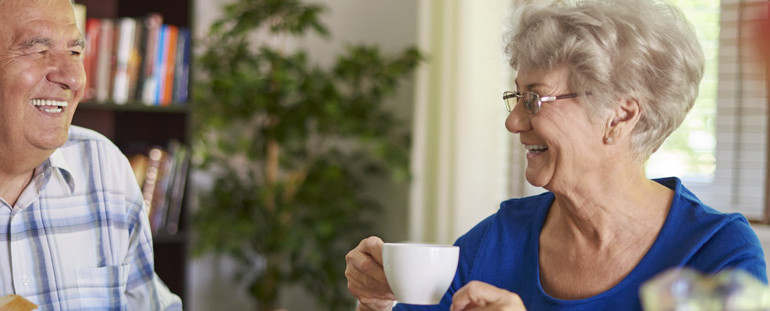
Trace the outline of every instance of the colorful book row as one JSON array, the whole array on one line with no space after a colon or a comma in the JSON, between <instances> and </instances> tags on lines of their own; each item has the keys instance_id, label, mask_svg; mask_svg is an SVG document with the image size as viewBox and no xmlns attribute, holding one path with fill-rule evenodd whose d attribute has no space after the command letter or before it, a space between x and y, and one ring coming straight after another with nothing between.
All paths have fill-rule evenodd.
<instances>
[{"instance_id":1,"label":"colorful book row","mask_svg":"<svg viewBox=\"0 0 770 311\"><path fill-rule=\"evenodd\" d=\"M136 103L140 102L146 105L157 105L186 104L189 94L189 73L191 53L191 34L188 28L164 24L162 15L154 13L140 19L132 18L106 19L88 18L85 27L87 43L84 64L88 81L84 100L102 103L113 102L117 104Z\"/></svg>"}]
</instances>

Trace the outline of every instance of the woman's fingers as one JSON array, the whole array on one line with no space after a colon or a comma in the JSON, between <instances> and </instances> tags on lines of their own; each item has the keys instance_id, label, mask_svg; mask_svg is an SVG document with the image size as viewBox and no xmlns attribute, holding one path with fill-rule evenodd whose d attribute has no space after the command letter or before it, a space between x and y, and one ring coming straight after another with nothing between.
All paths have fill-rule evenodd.
<instances>
[{"instance_id":1,"label":"woman's fingers","mask_svg":"<svg viewBox=\"0 0 770 311\"><path fill-rule=\"evenodd\" d=\"M453 297L453 301L450 311L525 311L526 309L522 301L518 295L509 291L495 287L489 284L477 281L471 281L455 293Z\"/></svg>"},{"instance_id":2,"label":"woman's fingers","mask_svg":"<svg viewBox=\"0 0 770 311\"><path fill-rule=\"evenodd\" d=\"M382 265L382 251L383 241L377 237L371 237L361 241L358 246L349 252L346 256L346 269L345 274L348 281L348 289L358 299L361 304L359 310L389 310L395 297L387 283Z\"/></svg>"},{"instance_id":3,"label":"woman's fingers","mask_svg":"<svg viewBox=\"0 0 770 311\"><path fill-rule=\"evenodd\" d=\"M371 268L360 268L355 265L348 264L345 274L348 280L348 288L352 294L362 300L366 297L372 297L389 299L394 300L395 298L391 292L390 288L385 280L378 279L365 271L371 271ZM369 266L369 263L360 263L361 266Z\"/></svg>"}]
</instances>

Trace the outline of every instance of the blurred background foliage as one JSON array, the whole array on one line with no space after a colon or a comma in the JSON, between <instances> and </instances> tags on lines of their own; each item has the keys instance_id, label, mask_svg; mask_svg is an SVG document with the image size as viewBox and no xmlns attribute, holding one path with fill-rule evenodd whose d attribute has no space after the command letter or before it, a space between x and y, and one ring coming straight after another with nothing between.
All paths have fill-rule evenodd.
<instances>
[{"instance_id":1,"label":"blurred background foliage","mask_svg":"<svg viewBox=\"0 0 770 311\"><path fill-rule=\"evenodd\" d=\"M331 310L353 309L353 302L345 287L345 254L369 233L379 211L378 203L365 195L368 180L375 176L389 176L394 183L407 182L410 140L404 124L382 104L414 70L423 58L416 48L409 48L394 55L386 55L377 46L349 45L328 69L312 64L306 50L286 48L288 40L311 32L323 36L330 35L321 20L324 7L293 0L238 0L225 6L223 17L212 24L208 36L199 42L200 53L195 64L193 131L196 164L213 178L212 188L200 191L198 208L192 219L196 234L195 254L213 253L231 256L239 263L239 280L256 300L259 310L275 310L280 289L290 285L300 285L317 299L320 308Z\"/></svg>"}]
</instances>

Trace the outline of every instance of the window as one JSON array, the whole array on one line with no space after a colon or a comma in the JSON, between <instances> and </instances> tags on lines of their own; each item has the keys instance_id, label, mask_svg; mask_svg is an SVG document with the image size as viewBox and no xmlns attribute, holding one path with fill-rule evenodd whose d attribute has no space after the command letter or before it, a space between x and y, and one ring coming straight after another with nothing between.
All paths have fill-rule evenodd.
<instances>
[{"instance_id":1,"label":"window","mask_svg":"<svg viewBox=\"0 0 770 311\"><path fill-rule=\"evenodd\" d=\"M673 175L681 177L685 185L709 205L726 212L743 212L748 218L761 219L765 217L767 121L767 66L753 52L751 42L754 35L751 23L767 11L767 0L724 0L721 4L695 0L678 0L673 2L681 8L689 20L694 24L706 56L706 69L699 96L693 109L680 127L649 160L647 170L649 177L668 176Z\"/></svg>"},{"instance_id":2,"label":"window","mask_svg":"<svg viewBox=\"0 0 770 311\"><path fill-rule=\"evenodd\" d=\"M688 20L694 25L706 59L704 76L701 83L698 97L694 106L680 127L670 136L659 150L650 157L647 167L647 173L649 177L677 176L688 182L709 182L713 181L716 164L715 152L716 146L716 136L715 119L717 102L719 34L720 4L716 1L678 0L672 2L684 12Z\"/></svg>"}]
</instances>

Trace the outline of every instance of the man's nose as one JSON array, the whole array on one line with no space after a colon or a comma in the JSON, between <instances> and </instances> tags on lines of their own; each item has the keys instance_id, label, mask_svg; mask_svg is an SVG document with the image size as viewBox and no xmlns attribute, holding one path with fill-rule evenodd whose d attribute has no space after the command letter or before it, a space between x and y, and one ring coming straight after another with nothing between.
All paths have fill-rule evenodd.
<instances>
[{"instance_id":1,"label":"man's nose","mask_svg":"<svg viewBox=\"0 0 770 311\"><path fill-rule=\"evenodd\" d=\"M50 62L50 68L47 77L48 80L59 85L66 90L77 91L84 87L86 77L83 65L82 59L67 52L65 53L52 53L49 58Z\"/></svg>"}]
</instances>

